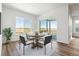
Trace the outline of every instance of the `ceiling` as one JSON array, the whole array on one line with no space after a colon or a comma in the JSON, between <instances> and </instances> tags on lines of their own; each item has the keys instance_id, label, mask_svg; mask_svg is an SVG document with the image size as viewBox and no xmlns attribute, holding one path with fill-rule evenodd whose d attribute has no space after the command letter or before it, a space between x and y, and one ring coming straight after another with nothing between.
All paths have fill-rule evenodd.
<instances>
[{"instance_id":1,"label":"ceiling","mask_svg":"<svg viewBox=\"0 0 79 59\"><path fill-rule=\"evenodd\" d=\"M4 3L4 5L14 8L18 9L22 11L27 12L31 14L37 15L41 15L49 11L62 6L67 4L65 3Z\"/></svg>"}]
</instances>

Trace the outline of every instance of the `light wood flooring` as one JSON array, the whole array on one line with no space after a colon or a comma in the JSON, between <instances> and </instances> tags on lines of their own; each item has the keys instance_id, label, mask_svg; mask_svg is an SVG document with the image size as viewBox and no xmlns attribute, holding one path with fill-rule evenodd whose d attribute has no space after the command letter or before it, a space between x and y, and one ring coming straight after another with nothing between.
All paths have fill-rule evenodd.
<instances>
[{"instance_id":1,"label":"light wood flooring","mask_svg":"<svg viewBox=\"0 0 79 59\"><path fill-rule=\"evenodd\" d=\"M69 44L66 44L57 42L53 42L53 49L50 51L53 52L49 55L46 56L79 56L79 38L73 38ZM22 54L22 50L19 50L19 43L17 42L13 43L11 43L7 45L3 45L2 50L2 56L24 56ZM33 54L31 56L45 56L37 52L37 55ZM29 52L28 51L26 47L26 53L27 53L26 56L30 56L27 52ZM45 52L43 51L45 50L42 51L42 48L38 49L37 51L41 50L39 51ZM47 47L47 52L48 50L49 49L51 49ZM33 49L29 47L29 49L32 49L33 51ZM33 52L32 50L31 54ZM34 52L35 54L35 49ZM21 46L21 48L22 48L22 47Z\"/></svg>"}]
</instances>

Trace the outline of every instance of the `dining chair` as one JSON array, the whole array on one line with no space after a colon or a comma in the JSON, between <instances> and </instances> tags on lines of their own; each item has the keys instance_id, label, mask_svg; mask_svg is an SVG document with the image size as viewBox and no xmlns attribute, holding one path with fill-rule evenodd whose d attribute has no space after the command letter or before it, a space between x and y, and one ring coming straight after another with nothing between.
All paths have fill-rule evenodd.
<instances>
[{"instance_id":1,"label":"dining chair","mask_svg":"<svg viewBox=\"0 0 79 59\"><path fill-rule=\"evenodd\" d=\"M26 36L27 40L31 40L34 41L34 37L30 37L27 33Z\"/></svg>"},{"instance_id":2,"label":"dining chair","mask_svg":"<svg viewBox=\"0 0 79 59\"><path fill-rule=\"evenodd\" d=\"M30 44L34 42L25 41L25 38L23 36L19 36L20 40L20 41L23 45L23 55L25 55L25 46Z\"/></svg>"},{"instance_id":3,"label":"dining chair","mask_svg":"<svg viewBox=\"0 0 79 59\"><path fill-rule=\"evenodd\" d=\"M46 45L50 43L51 43L51 49L52 47L52 35L48 36L46 36L44 42L45 54L46 56Z\"/></svg>"}]
</instances>

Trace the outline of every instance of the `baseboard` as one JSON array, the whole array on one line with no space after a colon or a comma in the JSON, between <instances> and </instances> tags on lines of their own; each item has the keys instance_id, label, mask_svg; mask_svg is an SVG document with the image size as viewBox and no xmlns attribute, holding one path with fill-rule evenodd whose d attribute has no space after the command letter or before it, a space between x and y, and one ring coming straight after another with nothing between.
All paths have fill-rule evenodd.
<instances>
[{"instance_id":1,"label":"baseboard","mask_svg":"<svg viewBox=\"0 0 79 59\"><path fill-rule=\"evenodd\" d=\"M79 38L79 37L75 36L73 36L71 37L78 38Z\"/></svg>"}]
</instances>

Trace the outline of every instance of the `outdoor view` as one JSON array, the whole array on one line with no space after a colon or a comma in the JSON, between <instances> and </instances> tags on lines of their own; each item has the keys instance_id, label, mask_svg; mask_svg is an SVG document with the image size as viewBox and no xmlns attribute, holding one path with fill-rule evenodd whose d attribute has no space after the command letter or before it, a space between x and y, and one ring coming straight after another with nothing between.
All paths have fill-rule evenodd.
<instances>
[{"instance_id":1,"label":"outdoor view","mask_svg":"<svg viewBox=\"0 0 79 59\"><path fill-rule=\"evenodd\" d=\"M47 33L52 34L53 38L56 39L57 31L57 24L56 20L41 20L40 23L40 32L49 32Z\"/></svg>"},{"instance_id":2,"label":"outdoor view","mask_svg":"<svg viewBox=\"0 0 79 59\"><path fill-rule=\"evenodd\" d=\"M16 34L27 33L32 31L31 27L32 25L32 21L31 20L27 20L21 17L16 17Z\"/></svg>"}]
</instances>

